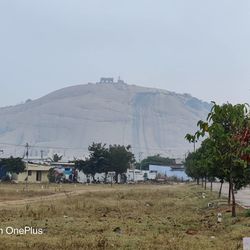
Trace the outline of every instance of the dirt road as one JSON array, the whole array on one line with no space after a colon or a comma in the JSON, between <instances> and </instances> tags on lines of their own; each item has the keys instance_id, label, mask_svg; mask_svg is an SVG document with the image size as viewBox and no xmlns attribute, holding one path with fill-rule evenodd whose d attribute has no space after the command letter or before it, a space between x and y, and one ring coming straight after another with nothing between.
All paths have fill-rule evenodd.
<instances>
[{"instance_id":1,"label":"dirt road","mask_svg":"<svg viewBox=\"0 0 250 250\"><path fill-rule=\"evenodd\" d=\"M48 201L52 201L69 197L85 194L89 193L102 192L108 192L121 191L126 190L126 191L138 189L155 189L172 188L175 186L173 185L131 185L133 186L123 185L115 186L115 185L112 187L108 186L94 185L93 186L89 186L85 188L78 189L71 191L66 190L64 191L60 191L60 192L48 195L42 195L44 196L39 195L34 197L15 200L4 201L0 201L0 209L2 209L14 207L21 206L34 203Z\"/></svg>"}]
</instances>

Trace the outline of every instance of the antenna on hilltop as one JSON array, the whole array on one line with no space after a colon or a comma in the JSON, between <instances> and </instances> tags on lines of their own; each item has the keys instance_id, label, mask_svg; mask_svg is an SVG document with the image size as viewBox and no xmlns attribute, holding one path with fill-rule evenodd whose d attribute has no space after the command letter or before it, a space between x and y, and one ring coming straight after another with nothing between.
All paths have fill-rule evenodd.
<instances>
[{"instance_id":1,"label":"antenna on hilltop","mask_svg":"<svg viewBox=\"0 0 250 250\"><path fill-rule=\"evenodd\" d=\"M120 76L118 76L118 80L117 83L125 83L124 81L123 79L122 81Z\"/></svg>"}]
</instances>

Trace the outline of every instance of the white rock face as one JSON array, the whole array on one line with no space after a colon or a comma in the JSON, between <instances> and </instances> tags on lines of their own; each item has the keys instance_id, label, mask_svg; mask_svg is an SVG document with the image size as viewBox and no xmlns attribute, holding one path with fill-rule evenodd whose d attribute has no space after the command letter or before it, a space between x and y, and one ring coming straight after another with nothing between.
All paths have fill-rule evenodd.
<instances>
[{"instance_id":1,"label":"white rock face","mask_svg":"<svg viewBox=\"0 0 250 250\"><path fill-rule=\"evenodd\" d=\"M30 152L32 156L40 156L40 150L44 150L44 155L54 153L60 153L67 157L86 155L88 146L93 142L101 142L109 144L117 144L132 145L133 152L138 156L140 151L143 157L153 154L158 153L172 157L182 155L193 147L183 139L185 134L195 132L198 119L205 119L210 109L210 105L187 94L183 95L163 90L140 87L121 83L112 84L95 84L79 85L62 89L36 100L20 105L0 109L0 143L7 143L19 145L24 145L27 141L32 147ZM4 148L10 154L19 155L24 153L24 146L0 145L0 149Z\"/></svg>"}]
</instances>

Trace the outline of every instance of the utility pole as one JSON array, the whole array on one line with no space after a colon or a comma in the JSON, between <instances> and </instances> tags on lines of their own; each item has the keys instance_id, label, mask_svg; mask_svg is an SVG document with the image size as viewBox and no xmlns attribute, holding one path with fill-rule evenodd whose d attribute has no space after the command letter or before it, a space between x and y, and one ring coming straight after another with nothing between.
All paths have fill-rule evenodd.
<instances>
[{"instance_id":1,"label":"utility pole","mask_svg":"<svg viewBox=\"0 0 250 250\"><path fill-rule=\"evenodd\" d=\"M28 143L27 142L25 146L26 150L26 154L25 152L26 156L26 161L27 159L26 166L27 171L26 184L26 191L28 187L28 177L29 173L28 166L29 150L29 146L30 147Z\"/></svg>"},{"instance_id":2,"label":"utility pole","mask_svg":"<svg viewBox=\"0 0 250 250\"><path fill-rule=\"evenodd\" d=\"M26 150L26 157L28 163L29 153L29 149L30 147L28 143L27 142L25 146Z\"/></svg>"},{"instance_id":3,"label":"utility pole","mask_svg":"<svg viewBox=\"0 0 250 250\"><path fill-rule=\"evenodd\" d=\"M41 159L43 162L43 156L44 150L39 151L41 152Z\"/></svg>"},{"instance_id":4,"label":"utility pole","mask_svg":"<svg viewBox=\"0 0 250 250\"><path fill-rule=\"evenodd\" d=\"M141 157L143 153L144 152L139 152L139 160L140 168L140 172L142 170L141 167Z\"/></svg>"}]
</instances>

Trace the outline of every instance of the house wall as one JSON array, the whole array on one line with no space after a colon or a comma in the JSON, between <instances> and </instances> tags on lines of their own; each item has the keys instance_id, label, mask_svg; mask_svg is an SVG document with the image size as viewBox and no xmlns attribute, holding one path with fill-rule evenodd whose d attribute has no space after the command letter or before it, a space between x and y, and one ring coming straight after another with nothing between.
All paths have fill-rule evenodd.
<instances>
[{"instance_id":1,"label":"house wall","mask_svg":"<svg viewBox=\"0 0 250 250\"><path fill-rule=\"evenodd\" d=\"M128 169L126 174L128 183L129 182L132 182L145 181L144 175L147 174L147 179L152 180L156 179L157 173L155 172L147 171L143 171L136 169L134 170ZM81 183L86 183L87 181L87 177L83 172L79 171L78 172L78 181ZM98 173L95 175L95 179L98 180L98 178L100 182L103 182L105 178L105 174L103 173ZM109 174L107 177L107 181L110 182L111 180L111 178ZM121 180L121 178L119 174L118 176L118 182L122 181ZM90 182L94 181L93 180L93 179L90 175L89 178Z\"/></svg>"},{"instance_id":2,"label":"house wall","mask_svg":"<svg viewBox=\"0 0 250 250\"><path fill-rule=\"evenodd\" d=\"M31 183L45 183L49 182L47 175L48 175L48 171L41 171L41 181L38 181L36 180L37 172L38 171L40 170L29 170L31 171L31 175L28 176L28 182ZM26 170L25 172L21 173L17 174L19 175L14 175L13 177L16 181L21 182L26 182L26 180L25 180L28 174Z\"/></svg>"},{"instance_id":3,"label":"house wall","mask_svg":"<svg viewBox=\"0 0 250 250\"><path fill-rule=\"evenodd\" d=\"M147 179L150 180L155 180L157 177L157 172L155 171L148 171L144 170L142 171L144 176L145 173L147 175Z\"/></svg>"},{"instance_id":4,"label":"house wall","mask_svg":"<svg viewBox=\"0 0 250 250\"><path fill-rule=\"evenodd\" d=\"M127 170L126 177L127 175L127 181L134 181L132 182L144 181L144 173L141 171L136 169L134 170Z\"/></svg>"},{"instance_id":5,"label":"house wall","mask_svg":"<svg viewBox=\"0 0 250 250\"><path fill-rule=\"evenodd\" d=\"M89 178L90 182L94 181L93 180L92 176L90 176L87 178L87 177L83 172L79 171L78 172L78 181L81 183L87 183L87 179ZM105 178L105 174L103 173L98 173L95 175L95 179L98 180L98 178L100 182L103 182Z\"/></svg>"},{"instance_id":6,"label":"house wall","mask_svg":"<svg viewBox=\"0 0 250 250\"><path fill-rule=\"evenodd\" d=\"M152 171L156 171L160 174L167 177L175 177L179 179L179 180L183 180L185 181L190 179L185 172L184 169L174 169L170 166L163 166L153 165L149 165L149 170Z\"/></svg>"}]
</instances>

